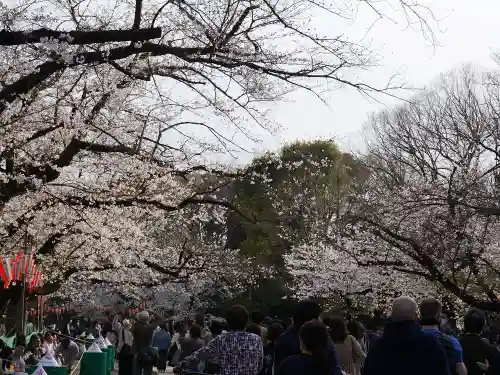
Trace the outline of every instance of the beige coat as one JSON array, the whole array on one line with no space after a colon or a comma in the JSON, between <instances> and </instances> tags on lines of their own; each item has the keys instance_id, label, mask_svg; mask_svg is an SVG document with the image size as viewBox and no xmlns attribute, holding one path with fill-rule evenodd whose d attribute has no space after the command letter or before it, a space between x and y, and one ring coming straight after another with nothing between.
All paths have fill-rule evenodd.
<instances>
[{"instance_id":1,"label":"beige coat","mask_svg":"<svg viewBox=\"0 0 500 375\"><path fill-rule=\"evenodd\" d=\"M352 375L360 375L361 371L361 366L365 358L365 355L362 350L358 342L353 336L349 335L344 341L345 342L334 343L335 348L336 352L340 365L341 369L347 374Z\"/></svg>"}]
</instances>

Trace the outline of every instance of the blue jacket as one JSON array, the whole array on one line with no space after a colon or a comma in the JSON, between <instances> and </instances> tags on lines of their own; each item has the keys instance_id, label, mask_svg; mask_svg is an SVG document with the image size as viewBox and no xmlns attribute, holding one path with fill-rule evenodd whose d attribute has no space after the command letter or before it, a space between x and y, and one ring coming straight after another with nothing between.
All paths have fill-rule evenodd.
<instances>
[{"instance_id":1,"label":"blue jacket","mask_svg":"<svg viewBox=\"0 0 500 375\"><path fill-rule=\"evenodd\" d=\"M171 342L171 337L168 331L160 330L156 332L155 332L153 337L152 344L152 345L160 350L168 350L170 346Z\"/></svg>"},{"instance_id":2,"label":"blue jacket","mask_svg":"<svg viewBox=\"0 0 500 375\"><path fill-rule=\"evenodd\" d=\"M293 356L297 354L301 354L300 343L299 331L293 324L280 336L276 342L275 346L274 361L274 365L275 373L277 373L279 368L280 363L287 358ZM333 362L334 360L335 373L340 375L341 371L335 351L333 344L331 343L330 347L331 347Z\"/></svg>"},{"instance_id":3,"label":"blue jacket","mask_svg":"<svg viewBox=\"0 0 500 375\"><path fill-rule=\"evenodd\" d=\"M404 322L390 322L385 327L383 335L372 347L365 361L361 375L450 375L445 352L444 349L436 339L431 335L424 334L416 322L412 321L406 321Z\"/></svg>"}]
</instances>

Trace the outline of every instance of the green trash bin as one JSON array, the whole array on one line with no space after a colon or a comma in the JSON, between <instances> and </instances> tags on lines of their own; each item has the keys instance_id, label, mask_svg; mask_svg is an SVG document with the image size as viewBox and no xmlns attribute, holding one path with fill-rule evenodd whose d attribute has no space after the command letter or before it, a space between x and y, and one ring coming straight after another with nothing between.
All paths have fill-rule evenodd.
<instances>
[{"instance_id":1,"label":"green trash bin","mask_svg":"<svg viewBox=\"0 0 500 375\"><path fill-rule=\"evenodd\" d=\"M106 356L106 370L107 370L106 374L109 375L110 375L111 371L110 364L110 357L111 353L107 346L106 346L102 337L99 337L96 341L95 343L97 344L99 348Z\"/></svg>"},{"instance_id":2,"label":"green trash bin","mask_svg":"<svg viewBox=\"0 0 500 375\"><path fill-rule=\"evenodd\" d=\"M50 367L42 366L45 371L47 374L48 375L67 375L67 368L65 367Z\"/></svg>"},{"instance_id":3,"label":"green trash bin","mask_svg":"<svg viewBox=\"0 0 500 375\"><path fill-rule=\"evenodd\" d=\"M95 342L88 350L88 351L83 354L82 359L80 365L80 375L107 375L108 371L107 358L106 354L101 351Z\"/></svg>"},{"instance_id":4,"label":"green trash bin","mask_svg":"<svg viewBox=\"0 0 500 375\"><path fill-rule=\"evenodd\" d=\"M114 367L115 357L115 348L110 342L108 346L107 344L108 354L109 368L110 372L113 371Z\"/></svg>"}]
</instances>

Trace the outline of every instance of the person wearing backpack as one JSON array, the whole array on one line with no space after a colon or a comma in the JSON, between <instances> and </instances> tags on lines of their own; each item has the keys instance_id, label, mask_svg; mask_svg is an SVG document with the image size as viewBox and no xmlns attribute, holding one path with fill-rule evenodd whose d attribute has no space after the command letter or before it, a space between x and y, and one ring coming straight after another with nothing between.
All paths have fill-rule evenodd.
<instances>
[{"instance_id":1,"label":"person wearing backpack","mask_svg":"<svg viewBox=\"0 0 500 375\"><path fill-rule=\"evenodd\" d=\"M467 375L467 369L464 363L462 353L462 347L459 341L455 337L442 333L439 328L440 319L442 314L442 305L438 300L432 297L430 297L423 300L419 306L420 314L420 325L424 333L434 336L442 346L445 351L450 372L451 375Z\"/></svg>"}]
</instances>

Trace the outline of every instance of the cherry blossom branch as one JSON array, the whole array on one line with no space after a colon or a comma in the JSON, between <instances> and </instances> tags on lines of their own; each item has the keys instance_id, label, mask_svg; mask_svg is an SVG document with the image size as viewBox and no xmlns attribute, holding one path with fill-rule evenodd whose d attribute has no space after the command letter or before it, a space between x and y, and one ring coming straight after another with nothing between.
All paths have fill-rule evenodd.
<instances>
[{"instance_id":1,"label":"cherry blossom branch","mask_svg":"<svg viewBox=\"0 0 500 375\"><path fill-rule=\"evenodd\" d=\"M64 197L59 200L64 203L71 206L77 206L95 208L103 208L115 206L128 207L132 207L140 205L147 206L151 206L164 211L171 212L180 210L190 205L201 204L219 206L233 211L249 222L256 224L257 220L246 215L230 202L209 197L199 197L195 195L184 199L175 205L170 205L159 201L136 197L124 198L105 200L91 199L73 196L69 197Z\"/></svg>"},{"instance_id":2,"label":"cherry blossom branch","mask_svg":"<svg viewBox=\"0 0 500 375\"><path fill-rule=\"evenodd\" d=\"M68 32L46 29L42 29L30 31L12 31L0 30L0 45L9 46L26 44L27 43L39 43L45 39L53 39L75 45L95 44L115 42L129 42L142 41L154 39L161 37L161 28L153 28L139 29L134 27L134 30L109 30L87 31L68 31ZM142 0L138 0L138 2L142 2Z\"/></svg>"},{"instance_id":3,"label":"cherry blossom branch","mask_svg":"<svg viewBox=\"0 0 500 375\"><path fill-rule=\"evenodd\" d=\"M430 273L434 280L438 282L450 292L463 301L478 308L490 311L500 312L500 300L492 300L488 301L480 299L467 292L452 281L436 267L434 260L428 255L427 255L418 242L410 238L404 236L390 229L375 221L365 217L358 217L359 220L368 224L384 233L394 240L408 244L413 251L406 251L404 252ZM376 236L376 231L374 233Z\"/></svg>"}]
</instances>

